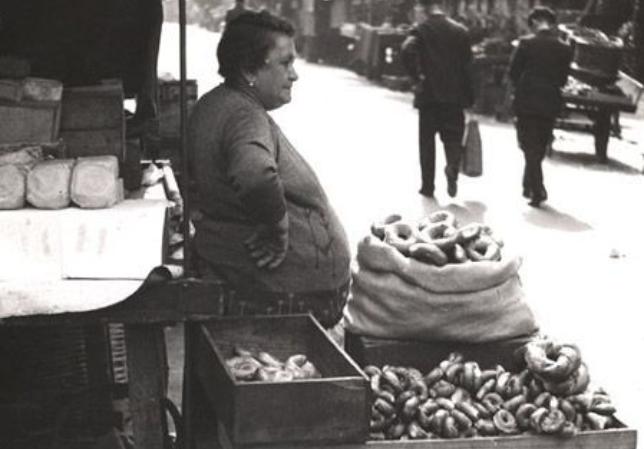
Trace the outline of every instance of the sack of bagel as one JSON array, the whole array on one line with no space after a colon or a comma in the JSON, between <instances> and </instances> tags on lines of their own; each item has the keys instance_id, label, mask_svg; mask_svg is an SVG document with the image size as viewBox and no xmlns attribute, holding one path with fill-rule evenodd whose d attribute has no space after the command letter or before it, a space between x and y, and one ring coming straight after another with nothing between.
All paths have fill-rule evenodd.
<instances>
[{"instance_id":1,"label":"sack of bagel","mask_svg":"<svg viewBox=\"0 0 644 449\"><path fill-rule=\"evenodd\" d=\"M372 234L364 238L358 245L357 266L353 271L352 291L344 311L344 319L347 330L357 335L383 338L480 343L534 334L538 329L533 314L525 300L518 272L522 259L507 253L500 256L498 240L491 232L481 237L480 228L474 233L470 225L459 228L455 239L442 235L433 235L434 239L425 239L415 233L428 227L395 219L400 226L387 225L385 230L372 228ZM453 251L458 241L463 249L465 256L457 258ZM389 234L393 230L398 233L396 241ZM418 244L423 250L420 255L414 251Z\"/></svg>"}]
</instances>

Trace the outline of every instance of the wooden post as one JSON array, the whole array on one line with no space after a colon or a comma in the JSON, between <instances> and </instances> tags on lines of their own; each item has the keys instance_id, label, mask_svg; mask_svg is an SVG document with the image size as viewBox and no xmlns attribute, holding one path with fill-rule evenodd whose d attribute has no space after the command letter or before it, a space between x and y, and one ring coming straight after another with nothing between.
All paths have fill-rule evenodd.
<instances>
[{"instance_id":1,"label":"wooden post","mask_svg":"<svg viewBox=\"0 0 644 449\"><path fill-rule=\"evenodd\" d=\"M166 394L166 371L164 351L165 349L162 330L161 326L141 325L127 325L125 331L127 349L128 381L129 395L133 424L135 447L143 449L163 449L167 427L162 404L162 400Z\"/></svg>"}]
</instances>

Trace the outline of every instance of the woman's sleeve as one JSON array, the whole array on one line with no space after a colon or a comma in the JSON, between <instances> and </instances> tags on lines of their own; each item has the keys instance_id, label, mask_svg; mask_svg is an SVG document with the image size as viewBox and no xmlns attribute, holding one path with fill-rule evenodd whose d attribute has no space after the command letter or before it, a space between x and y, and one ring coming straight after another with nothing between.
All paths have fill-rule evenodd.
<instances>
[{"instance_id":1,"label":"woman's sleeve","mask_svg":"<svg viewBox=\"0 0 644 449\"><path fill-rule=\"evenodd\" d=\"M242 111L230 118L226 131L225 143L226 161L226 173L231 184L240 201L244 206L250 217L259 222L267 224L274 224L282 218L286 212L286 207L283 186L277 169L277 151L276 144L268 118L260 111Z\"/></svg>"}]
</instances>

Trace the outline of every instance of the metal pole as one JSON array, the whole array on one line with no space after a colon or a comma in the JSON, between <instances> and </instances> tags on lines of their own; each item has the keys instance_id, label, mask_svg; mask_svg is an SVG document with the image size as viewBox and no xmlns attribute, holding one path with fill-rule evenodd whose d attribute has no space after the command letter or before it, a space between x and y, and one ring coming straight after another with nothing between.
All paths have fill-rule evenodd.
<instances>
[{"instance_id":1,"label":"metal pole","mask_svg":"<svg viewBox=\"0 0 644 449\"><path fill-rule=\"evenodd\" d=\"M184 248L184 256L183 260L184 276L189 277L191 269L190 262L191 258L190 233L190 213L191 209L190 205L189 184L189 157L187 143L187 118L188 114L187 107L186 76L186 0L179 0L180 50L180 142L181 158L182 162L181 167L181 186L183 201L183 224Z\"/></svg>"}]
</instances>

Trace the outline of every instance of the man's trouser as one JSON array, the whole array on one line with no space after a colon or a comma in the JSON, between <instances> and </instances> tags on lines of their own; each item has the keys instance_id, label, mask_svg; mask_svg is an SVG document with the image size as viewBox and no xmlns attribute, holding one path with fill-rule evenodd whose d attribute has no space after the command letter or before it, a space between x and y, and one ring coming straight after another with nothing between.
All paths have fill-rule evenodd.
<instances>
[{"instance_id":1,"label":"man's trouser","mask_svg":"<svg viewBox=\"0 0 644 449\"><path fill-rule=\"evenodd\" d=\"M517 136L519 145L524 154L525 164L523 179L523 188L528 191L533 195L537 192L539 192L538 196L542 196L545 190L543 182L543 175L541 163L545 156L547 148L551 140L555 122L554 118L521 115L517 117L516 124Z\"/></svg>"},{"instance_id":2,"label":"man's trouser","mask_svg":"<svg viewBox=\"0 0 644 449\"><path fill-rule=\"evenodd\" d=\"M430 105L425 105L419 109L419 145L422 182L421 191L433 193L434 189L435 167L435 133L439 134L445 150L446 165L445 172L447 176L456 179L458 174L463 151L462 143L465 121L463 109L460 105L435 103Z\"/></svg>"}]
</instances>

